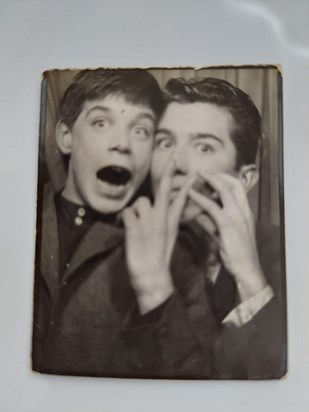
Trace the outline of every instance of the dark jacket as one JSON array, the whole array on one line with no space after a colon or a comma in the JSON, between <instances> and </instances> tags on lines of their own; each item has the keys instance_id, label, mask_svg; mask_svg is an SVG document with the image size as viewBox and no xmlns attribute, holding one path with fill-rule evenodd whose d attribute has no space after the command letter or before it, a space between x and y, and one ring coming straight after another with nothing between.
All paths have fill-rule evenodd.
<instances>
[{"instance_id":1,"label":"dark jacket","mask_svg":"<svg viewBox=\"0 0 309 412\"><path fill-rule=\"evenodd\" d=\"M236 288L231 285L231 276L222 274L216 288L209 289L204 281L207 268L207 239L198 236L189 228L181 230L174 254L172 269L176 291L173 296L156 311L155 315L142 322L136 315L136 300L129 283L129 278L125 264L124 237L122 228L97 221L86 234L73 255L70 266L59 281L58 273L58 257L59 253L56 212L51 191L47 190L43 202L42 229L38 233L37 248L33 343L33 369L42 372L61 374L126 377L199 378L272 378L282 376L286 367L286 345L284 277L282 273L280 244L272 239L268 242L263 234L260 253L263 267L275 291L276 297L247 324L240 328L222 326L220 317L217 312L218 302L225 301L225 311L231 310L237 301ZM272 244L279 246L279 256Z\"/></svg>"},{"instance_id":2,"label":"dark jacket","mask_svg":"<svg viewBox=\"0 0 309 412\"><path fill-rule=\"evenodd\" d=\"M265 275L274 292L274 298L268 303L248 322L240 327L222 324L223 319L238 303L237 289L234 280L223 268L215 285L210 287L206 279L207 266L207 241L204 236L197 235L191 228L184 229L180 234L173 261L174 265L173 269L174 281L185 302L187 293L195 287L195 312L191 308L190 323L194 330L201 347L206 340L204 325L209 324L209 316L203 316L203 308L211 306L216 325L212 325L213 337L212 368L212 378L219 379L267 379L280 378L286 373L287 361L286 291L285 287L284 244L277 227L258 225L256 231L257 241L262 268ZM203 366L200 377L205 377ZM196 267L192 267L192 262L196 263ZM183 273L190 273L190 277ZM206 251L205 255L200 251ZM190 254L184 260L184 256Z\"/></svg>"},{"instance_id":3,"label":"dark jacket","mask_svg":"<svg viewBox=\"0 0 309 412\"><path fill-rule=\"evenodd\" d=\"M230 327L225 327L217 341L217 368L216 372L218 377L232 377L236 379L271 379L280 378L286 374L287 370L287 330L286 281L284 247L284 234L278 228L260 224L256 229L257 242L262 269L274 293L274 298L254 316L252 320L240 328Z\"/></svg>"},{"instance_id":4,"label":"dark jacket","mask_svg":"<svg viewBox=\"0 0 309 412\"><path fill-rule=\"evenodd\" d=\"M78 246L71 260L70 267L66 269L60 280L58 275L59 245L57 226L57 216L52 191L47 187L44 194L41 228L37 235L37 243L33 338L33 369L40 372L79 375L128 377L193 377L201 364L200 357L207 358L208 345L204 342L202 354L193 336L195 326L190 324L186 308L177 293L150 322L145 322L133 321L137 306L134 294L130 286L125 261L123 229L100 221L93 224ZM204 372L209 374L208 365Z\"/></svg>"},{"instance_id":5,"label":"dark jacket","mask_svg":"<svg viewBox=\"0 0 309 412\"><path fill-rule=\"evenodd\" d=\"M119 360L107 356L113 347L115 341L119 342L119 327L126 311L132 302L128 285L128 279L125 275L124 267L123 242L123 234L121 229L97 221L89 230L73 255L70 266L65 270L60 282L58 274L59 264L59 243L57 227L57 218L52 191L48 188L44 195L41 231L38 235L38 241L36 271L34 329L33 346L33 365L34 369L42 372L97 375L105 371L108 376L112 370L121 373L123 368L117 364ZM117 300L114 299L117 291Z\"/></svg>"}]
</instances>

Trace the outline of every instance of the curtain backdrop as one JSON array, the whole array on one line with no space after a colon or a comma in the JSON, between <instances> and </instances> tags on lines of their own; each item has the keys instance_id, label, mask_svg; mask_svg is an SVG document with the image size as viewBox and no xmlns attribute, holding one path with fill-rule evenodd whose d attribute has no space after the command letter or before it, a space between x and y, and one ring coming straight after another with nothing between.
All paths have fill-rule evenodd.
<instances>
[{"instance_id":1,"label":"curtain backdrop","mask_svg":"<svg viewBox=\"0 0 309 412\"><path fill-rule=\"evenodd\" d=\"M191 78L196 76L201 77L213 77L227 80L250 95L257 107L262 117L263 139L257 162L259 168L260 178L258 183L249 194L250 203L256 219L270 224L279 225L280 221L279 188L279 151L283 145L279 138L279 112L281 101L279 101L279 70L274 67L228 67L196 69L150 69L149 72L155 77L162 88L170 78L175 77ZM66 172L62 157L55 140L55 128L58 118L58 110L59 102L65 90L71 82L78 70L54 70L48 72L46 77L47 81L45 135L40 137L44 141L45 147L45 175L44 180L50 180L55 191L60 190L64 184Z\"/></svg>"}]
</instances>

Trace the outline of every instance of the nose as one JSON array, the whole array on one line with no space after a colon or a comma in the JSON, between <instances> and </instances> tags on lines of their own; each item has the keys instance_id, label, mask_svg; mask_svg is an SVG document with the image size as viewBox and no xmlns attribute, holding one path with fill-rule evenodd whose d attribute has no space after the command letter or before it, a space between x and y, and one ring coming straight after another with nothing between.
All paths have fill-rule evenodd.
<instances>
[{"instance_id":1,"label":"nose","mask_svg":"<svg viewBox=\"0 0 309 412\"><path fill-rule=\"evenodd\" d=\"M189 172L189 165L188 152L185 147L178 147L174 152L172 156L173 161L174 159L175 165L175 174L182 175L187 175Z\"/></svg>"},{"instance_id":2,"label":"nose","mask_svg":"<svg viewBox=\"0 0 309 412\"><path fill-rule=\"evenodd\" d=\"M123 127L119 126L114 128L114 132L110 135L109 140L109 151L113 152L117 152L123 154L128 154L131 152L130 145L129 135L127 130Z\"/></svg>"}]
</instances>

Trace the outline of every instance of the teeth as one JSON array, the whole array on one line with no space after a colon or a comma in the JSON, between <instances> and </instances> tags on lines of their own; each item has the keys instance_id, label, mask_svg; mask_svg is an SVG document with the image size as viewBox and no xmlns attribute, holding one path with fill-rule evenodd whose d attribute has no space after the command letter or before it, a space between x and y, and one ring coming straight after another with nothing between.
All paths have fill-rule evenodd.
<instances>
[{"instance_id":1,"label":"teeth","mask_svg":"<svg viewBox=\"0 0 309 412\"><path fill-rule=\"evenodd\" d=\"M122 167L116 166L109 166L99 170L97 173L97 178L108 183L115 185L124 185L130 180L131 176L131 172L127 169Z\"/></svg>"}]
</instances>

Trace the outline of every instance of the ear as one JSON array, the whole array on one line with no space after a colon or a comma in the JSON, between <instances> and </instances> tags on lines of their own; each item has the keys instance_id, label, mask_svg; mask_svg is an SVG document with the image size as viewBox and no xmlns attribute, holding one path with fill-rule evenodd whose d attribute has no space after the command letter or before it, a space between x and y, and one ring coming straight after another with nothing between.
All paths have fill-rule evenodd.
<instances>
[{"instance_id":1,"label":"ear","mask_svg":"<svg viewBox=\"0 0 309 412\"><path fill-rule=\"evenodd\" d=\"M249 192L257 182L259 178L259 173L255 164L251 164L247 165L242 165L238 173L238 176L244 187L247 193L248 192Z\"/></svg>"},{"instance_id":2,"label":"ear","mask_svg":"<svg viewBox=\"0 0 309 412\"><path fill-rule=\"evenodd\" d=\"M58 146L63 154L67 155L71 153L72 145L72 135L69 128L61 121L60 120L57 124L56 129L56 138Z\"/></svg>"}]
</instances>

